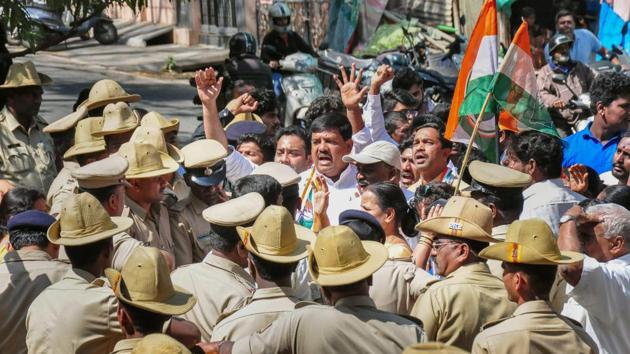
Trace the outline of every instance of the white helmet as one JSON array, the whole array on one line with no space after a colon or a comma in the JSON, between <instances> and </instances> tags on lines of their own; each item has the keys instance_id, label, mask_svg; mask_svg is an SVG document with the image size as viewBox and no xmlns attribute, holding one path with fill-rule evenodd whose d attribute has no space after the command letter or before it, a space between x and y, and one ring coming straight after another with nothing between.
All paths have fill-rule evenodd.
<instances>
[{"instance_id":1,"label":"white helmet","mask_svg":"<svg viewBox=\"0 0 630 354\"><path fill-rule=\"evenodd\" d=\"M291 19L291 10L287 4L282 1L278 1L273 3L269 10L270 25L272 29L276 31L281 33L285 33L289 31L290 27Z\"/></svg>"}]
</instances>

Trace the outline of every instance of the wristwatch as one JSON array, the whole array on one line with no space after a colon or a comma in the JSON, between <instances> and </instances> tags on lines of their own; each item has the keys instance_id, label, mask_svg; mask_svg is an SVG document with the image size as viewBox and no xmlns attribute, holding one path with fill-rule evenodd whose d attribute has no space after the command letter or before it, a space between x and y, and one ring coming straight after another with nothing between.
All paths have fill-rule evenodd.
<instances>
[{"instance_id":1,"label":"wristwatch","mask_svg":"<svg viewBox=\"0 0 630 354\"><path fill-rule=\"evenodd\" d=\"M576 221L577 219L577 217L573 215L563 215L560 219L559 221L560 225L561 225L567 222L572 221Z\"/></svg>"}]
</instances>

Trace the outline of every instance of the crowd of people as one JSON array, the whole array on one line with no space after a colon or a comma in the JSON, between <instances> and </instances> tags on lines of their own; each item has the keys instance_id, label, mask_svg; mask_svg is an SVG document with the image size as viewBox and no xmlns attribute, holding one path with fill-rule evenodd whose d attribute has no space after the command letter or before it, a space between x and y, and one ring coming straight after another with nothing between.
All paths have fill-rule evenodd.
<instances>
[{"instance_id":1,"label":"crowd of people","mask_svg":"<svg viewBox=\"0 0 630 354\"><path fill-rule=\"evenodd\" d=\"M194 80L204 119L189 142L179 135L179 120L141 109L141 98L110 79L99 80L83 93L71 114L48 124L38 114L45 86L53 82L29 61L13 64L1 89L7 101L0 113L0 314L0 353L353 353L630 353L630 340L625 332L630 316L630 133L630 77L620 73L595 73L572 56L580 37L562 29L571 14L558 13L558 33L549 43L550 62L540 70L541 99L565 124L556 127L568 137L563 139L537 131L500 130L500 163L493 163L474 148L469 163L464 162L465 145L444 137L448 104L429 105L420 76L410 68L396 71L383 64L364 88L361 71L340 69L337 92L318 97L305 111L299 124L281 127L278 102L268 70L246 70L269 64L306 45L289 29L291 12L279 4L273 13L274 31L263 62L255 56L256 41L248 34L237 34L230 44L232 53L222 74L210 68L196 72ZM565 113L566 96L549 77L560 71L581 77L571 81L590 94L592 116L583 130L575 132L581 112Z\"/></svg>"}]
</instances>

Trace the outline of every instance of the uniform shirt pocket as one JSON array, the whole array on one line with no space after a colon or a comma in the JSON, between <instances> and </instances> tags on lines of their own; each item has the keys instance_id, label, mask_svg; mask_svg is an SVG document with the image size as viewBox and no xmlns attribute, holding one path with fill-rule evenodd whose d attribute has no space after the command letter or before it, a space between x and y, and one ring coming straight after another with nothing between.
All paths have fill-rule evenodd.
<instances>
[{"instance_id":1,"label":"uniform shirt pocket","mask_svg":"<svg viewBox=\"0 0 630 354\"><path fill-rule=\"evenodd\" d=\"M9 145L6 156L6 166L7 172L20 173L34 168L34 161L31 155L26 147L20 144L15 144L13 145Z\"/></svg>"}]
</instances>

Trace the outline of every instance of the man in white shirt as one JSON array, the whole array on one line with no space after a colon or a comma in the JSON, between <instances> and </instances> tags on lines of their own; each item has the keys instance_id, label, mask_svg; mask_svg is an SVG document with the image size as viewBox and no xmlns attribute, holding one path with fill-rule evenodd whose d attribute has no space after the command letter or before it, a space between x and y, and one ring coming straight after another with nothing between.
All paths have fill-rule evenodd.
<instances>
[{"instance_id":1,"label":"man in white shirt","mask_svg":"<svg viewBox=\"0 0 630 354\"><path fill-rule=\"evenodd\" d=\"M605 185L627 185L630 172L630 132L626 132L621 136L612 160L612 170L607 172L602 173L599 177Z\"/></svg>"},{"instance_id":2,"label":"man in white shirt","mask_svg":"<svg viewBox=\"0 0 630 354\"><path fill-rule=\"evenodd\" d=\"M563 315L579 320L597 343L600 353L630 353L630 338L627 334L630 322L630 211L616 204L601 204L588 207L585 211L578 206L572 208L563 216L558 244L561 251L580 251L586 254L583 261L560 268L560 273L568 284L566 292L569 297L569 302L563 311Z\"/></svg>"},{"instance_id":3,"label":"man in white shirt","mask_svg":"<svg viewBox=\"0 0 630 354\"><path fill-rule=\"evenodd\" d=\"M572 191L564 185L560 178L563 158L563 150L562 141L556 137L536 131L526 131L513 136L508 144L503 164L508 167L530 175L533 183L523 191L524 205L519 219L542 218L549 226L557 237L561 217L567 210L577 203L585 199L585 197Z\"/></svg>"}]
</instances>

